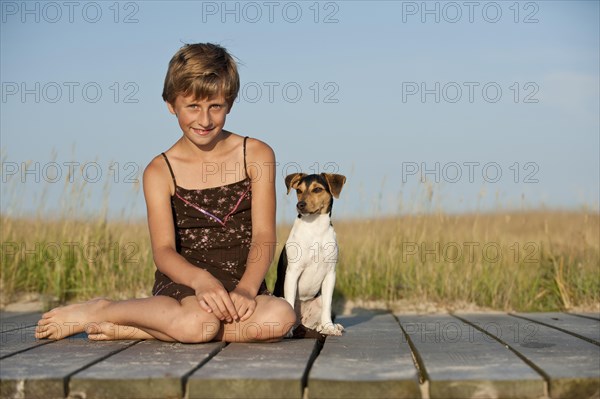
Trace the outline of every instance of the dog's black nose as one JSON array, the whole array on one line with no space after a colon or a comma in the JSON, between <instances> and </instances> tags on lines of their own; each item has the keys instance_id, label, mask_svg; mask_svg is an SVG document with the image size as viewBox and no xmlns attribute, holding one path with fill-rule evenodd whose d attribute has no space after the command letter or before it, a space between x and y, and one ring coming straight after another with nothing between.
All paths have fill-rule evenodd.
<instances>
[{"instance_id":1,"label":"dog's black nose","mask_svg":"<svg viewBox=\"0 0 600 399\"><path fill-rule=\"evenodd\" d=\"M297 203L297 207L299 210L303 210L306 206L306 202L304 201L300 201Z\"/></svg>"}]
</instances>

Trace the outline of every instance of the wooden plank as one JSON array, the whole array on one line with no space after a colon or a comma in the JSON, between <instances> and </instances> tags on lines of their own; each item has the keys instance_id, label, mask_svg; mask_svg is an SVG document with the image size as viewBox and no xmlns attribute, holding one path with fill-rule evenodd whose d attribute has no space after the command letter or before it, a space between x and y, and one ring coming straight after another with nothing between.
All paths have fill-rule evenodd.
<instances>
[{"instance_id":1,"label":"wooden plank","mask_svg":"<svg viewBox=\"0 0 600 399\"><path fill-rule=\"evenodd\" d=\"M287 339L277 343L230 344L222 351L205 365L196 371L188 378L187 385L188 398L301 398L303 393L302 380L308 363L316 349L317 343L315 339Z\"/></svg>"},{"instance_id":2,"label":"wooden plank","mask_svg":"<svg viewBox=\"0 0 600 399\"><path fill-rule=\"evenodd\" d=\"M552 398L587 398L598 394L600 387L600 347L591 343L555 329L529 321L506 315L491 315L487 314L467 315L458 316L483 328L489 333L501 339L505 343L526 358L528 362L542 370L549 380L549 393Z\"/></svg>"},{"instance_id":3,"label":"wooden plank","mask_svg":"<svg viewBox=\"0 0 600 399\"><path fill-rule=\"evenodd\" d=\"M3 360L0 369L0 397L4 398L15 397L38 398L56 398L65 396L65 382L71 374L111 354L119 351L135 343L134 341L91 342L87 340L84 333L79 335L19 353Z\"/></svg>"},{"instance_id":4,"label":"wooden plank","mask_svg":"<svg viewBox=\"0 0 600 399\"><path fill-rule=\"evenodd\" d=\"M27 328L11 330L0 334L0 359L1 359L32 348L38 346L50 343L52 341L46 340L38 340L34 337L35 327L27 327Z\"/></svg>"},{"instance_id":5,"label":"wooden plank","mask_svg":"<svg viewBox=\"0 0 600 399\"><path fill-rule=\"evenodd\" d=\"M37 323L41 317L41 313L26 313L20 314L7 316L3 317L0 321L0 333L12 331L37 325Z\"/></svg>"},{"instance_id":6,"label":"wooden plank","mask_svg":"<svg viewBox=\"0 0 600 399\"><path fill-rule=\"evenodd\" d=\"M545 396L546 386L544 379L516 355L501 344L473 327L449 315L398 315L400 323L410 339L423 363L428 378L430 398L460 398L483 397L521 398L537 398Z\"/></svg>"},{"instance_id":7,"label":"wooden plank","mask_svg":"<svg viewBox=\"0 0 600 399\"><path fill-rule=\"evenodd\" d=\"M600 313L584 312L569 312L569 314L572 314L576 316L588 318L600 321Z\"/></svg>"},{"instance_id":8,"label":"wooden plank","mask_svg":"<svg viewBox=\"0 0 600 399\"><path fill-rule=\"evenodd\" d=\"M33 325L37 324L37 321L41 318L42 314L41 312L2 312L0 316L0 321L23 322L25 321Z\"/></svg>"},{"instance_id":9,"label":"wooden plank","mask_svg":"<svg viewBox=\"0 0 600 399\"><path fill-rule=\"evenodd\" d=\"M179 398L184 397L182 379L200 365L220 351L226 345L222 343L192 344L170 343L151 340L138 343L72 376L69 385L70 396L81 398Z\"/></svg>"},{"instance_id":10,"label":"wooden plank","mask_svg":"<svg viewBox=\"0 0 600 399\"><path fill-rule=\"evenodd\" d=\"M410 349L395 318L390 314L379 314L369 313L358 316L340 316L335 320L345 326L346 331L342 337L328 336L321 352L310 371L308 383L308 394L310 398L353 398L357 397L386 398L413 398L420 397L420 390L418 373L413 361Z\"/></svg>"},{"instance_id":11,"label":"wooden plank","mask_svg":"<svg viewBox=\"0 0 600 399\"><path fill-rule=\"evenodd\" d=\"M547 325L575 335L579 337L590 341L600 346L600 322L591 319L579 317L565 313L555 312L549 312L547 313L516 313L513 315L520 317L539 323Z\"/></svg>"}]
</instances>

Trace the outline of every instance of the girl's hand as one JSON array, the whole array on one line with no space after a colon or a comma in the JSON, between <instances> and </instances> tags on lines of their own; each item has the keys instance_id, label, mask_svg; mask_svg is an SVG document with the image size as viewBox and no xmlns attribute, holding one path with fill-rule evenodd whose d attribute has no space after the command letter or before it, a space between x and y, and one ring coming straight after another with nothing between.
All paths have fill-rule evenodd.
<instances>
[{"instance_id":1,"label":"girl's hand","mask_svg":"<svg viewBox=\"0 0 600 399\"><path fill-rule=\"evenodd\" d=\"M240 317L240 321L246 321L253 313L256 308L256 304L255 297L248 291L238 286L229 294L231 298L237 311L237 313Z\"/></svg>"},{"instance_id":2,"label":"girl's hand","mask_svg":"<svg viewBox=\"0 0 600 399\"><path fill-rule=\"evenodd\" d=\"M214 313L219 320L229 322L236 321L240 318L230 295L225 289L220 281L215 278L211 275L203 276L202 280L193 287L195 291L196 297L202 309L210 313Z\"/></svg>"}]
</instances>

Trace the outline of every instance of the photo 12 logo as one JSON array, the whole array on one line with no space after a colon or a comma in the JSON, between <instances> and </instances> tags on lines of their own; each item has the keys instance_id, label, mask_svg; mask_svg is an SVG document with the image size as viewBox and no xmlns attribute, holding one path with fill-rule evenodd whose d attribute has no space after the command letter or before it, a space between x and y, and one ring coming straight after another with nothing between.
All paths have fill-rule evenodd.
<instances>
[{"instance_id":1,"label":"photo 12 logo","mask_svg":"<svg viewBox=\"0 0 600 399\"><path fill-rule=\"evenodd\" d=\"M20 183L55 183L64 182L73 183L82 181L86 183L98 183L104 178L115 183L130 183L139 184L140 167L136 162L126 162L122 164L118 162L112 162L104 168L99 162L82 162L72 161L59 163L54 161L42 163L43 162L23 162L3 161L0 165L2 179L1 180L4 185L13 179L18 179Z\"/></svg>"},{"instance_id":2,"label":"photo 12 logo","mask_svg":"<svg viewBox=\"0 0 600 399\"><path fill-rule=\"evenodd\" d=\"M213 1L201 2L201 19L203 23L211 22L215 21L223 23L250 23L252 24L264 22L269 23L298 23L304 20L310 21L316 24L318 23L331 24L339 23L338 15L340 7L338 2L288 2L270 1L258 2L250 1L246 2L236 1L217 2Z\"/></svg>"},{"instance_id":3,"label":"photo 12 logo","mask_svg":"<svg viewBox=\"0 0 600 399\"><path fill-rule=\"evenodd\" d=\"M112 82L108 85L103 85L95 81L81 82L72 81L66 82L23 82L12 82L8 81L1 84L1 99L2 103L14 102L29 103L73 103L78 102L93 103L97 103L102 100L127 104L139 103L138 95L139 89L139 85L135 82Z\"/></svg>"},{"instance_id":4,"label":"photo 12 logo","mask_svg":"<svg viewBox=\"0 0 600 399\"><path fill-rule=\"evenodd\" d=\"M526 23L528 24L539 23L537 16L539 11L539 6L538 2L520 2L514 1L490 2L468 1L461 2L449 1L423 1L419 2L411 1L402 1L402 23L412 22L427 23L448 23L453 24L462 22L471 23L486 23L495 24L503 20L509 20L515 23Z\"/></svg>"},{"instance_id":5,"label":"photo 12 logo","mask_svg":"<svg viewBox=\"0 0 600 399\"><path fill-rule=\"evenodd\" d=\"M461 321L462 317L456 317L460 320L448 322L405 322L402 325L407 334L413 342L442 342L446 343L465 342L481 342L482 340L490 342L496 342L496 338L502 338L505 342L522 343L535 340L539 330L539 325L535 323L515 320L508 323L498 323L494 322L476 323L469 324ZM458 362L466 361L469 364L469 356L466 356L449 353L453 361ZM403 336L403 343L407 338Z\"/></svg>"},{"instance_id":6,"label":"photo 12 logo","mask_svg":"<svg viewBox=\"0 0 600 399\"><path fill-rule=\"evenodd\" d=\"M305 84L293 81L281 82L276 82L249 82L241 85L238 96L235 101L238 102L243 101L249 103L274 103L278 102L293 103L297 103L301 101L325 104L336 104L340 102L338 96L340 89L338 84L332 81L322 82L312 82Z\"/></svg>"},{"instance_id":7,"label":"photo 12 logo","mask_svg":"<svg viewBox=\"0 0 600 399\"><path fill-rule=\"evenodd\" d=\"M417 261L423 264L432 262L445 265L459 262L473 264L480 262L488 265L497 264L504 260L511 261L516 264L537 264L540 260L540 244L535 242L527 242L525 243L515 242L509 245L503 245L500 243L491 241L487 242L479 242L475 241L467 242L419 242L403 241L401 244L402 262L404 263Z\"/></svg>"},{"instance_id":8,"label":"photo 12 logo","mask_svg":"<svg viewBox=\"0 0 600 399\"><path fill-rule=\"evenodd\" d=\"M39 264L44 264L62 262L67 262L71 259L84 259L88 262L94 262L106 257L115 263L131 264L139 262L139 245L135 242L114 242L96 241L76 242L37 242L33 243L7 241L2 243L0 250L0 258L2 262L30 260Z\"/></svg>"},{"instance_id":9,"label":"photo 12 logo","mask_svg":"<svg viewBox=\"0 0 600 399\"><path fill-rule=\"evenodd\" d=\"M536 96L540 90L539 85L535 82L513 82L509 85L503 85L495 81L481 82L470 81L460 82L453 81L447 82L418 82L412 81L410 82L404 81L401 86L402 103L407 103L410 101L414 102L429 103L473 103L477 102L494 103L498 103L504 97L515 103L539 103L539 99ZM507 96L506 97L506 93L511 93Z\"/></svg>"},{"instance_id":10,"label":"photo 12 logo","mask_svg":"<svg viewBox=\"0 0 600 399\"><path fill-rule=\"evenodd\" d=\"M51 24L62 23L73 23L82 22L95 24L104 21L109 21L113 23L123 23L128 24L139 23L138 15L139 11L139 2L124 2L106 1L96 2L62 1L63 2L45 1L2 1L1 4L2 23L47 23Z\"/></svg>"},{"instance_id":11,"label":"photo 12 logo","mask_svg":"<svg viewBox=\"0 0 600 399\"><path fill-rule=\"evenodd\" d=\"M536 162L513 162L512 164L504 166L497 162L483 162L473 161L457 162L453 161L444 163L438 162L431 163L403 162L401 168L402 183L407 183L410 178L418 178L421 183L432 182L439 183L441 182L450 183L466 182L471 183L497 183L501 181L503 177L510 176L514 183L539 183L537 176L540 168Z\"/></svg>"}]
</instances>

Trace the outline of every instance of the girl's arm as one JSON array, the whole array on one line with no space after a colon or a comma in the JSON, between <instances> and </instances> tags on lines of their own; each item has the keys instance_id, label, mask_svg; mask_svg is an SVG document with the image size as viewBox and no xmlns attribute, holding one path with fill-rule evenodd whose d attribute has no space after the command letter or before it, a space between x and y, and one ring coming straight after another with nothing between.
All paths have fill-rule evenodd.
<instances>
[{"instance_id":1,"label":"girl's arm","mask_svg":"<svg viewBox=\"0 0 600 399\"><path fill-rule=\"evenodd\" d=\"M252 314L256 305L255 298L268 270L273 258L276 244L276 230L275 159L274 151L266 144L256 139L248 139L247 146L247 165L249 165L247 172L251 180L252 200L251 216L252 220L252 241L250 251L246 265L246 269L239 284L230 294L242 321L248 319Z\"/></svg>"},{"instance_id":2,"label":"girl's arm","mask_svg":"<svg viewBox=\"0 0 600 399\"><path fill-rule=\"evenodd\" d=\"M173 183L164 159L159 156L154 159L144 171L143 180L144 195L146 200L148 222L154 261L158 269L176 283L185 285L194 289L201 307L208 312L213 312L220 320L235 320L239 319L234 305L228 293L220 282L208 272L191 264L175 250L175 228L173 220L171 205L171 190L174 190Z\"/></svg>"}]
</instances>

